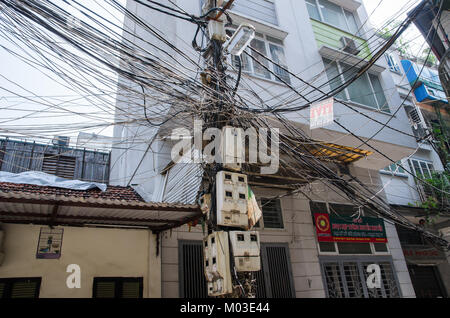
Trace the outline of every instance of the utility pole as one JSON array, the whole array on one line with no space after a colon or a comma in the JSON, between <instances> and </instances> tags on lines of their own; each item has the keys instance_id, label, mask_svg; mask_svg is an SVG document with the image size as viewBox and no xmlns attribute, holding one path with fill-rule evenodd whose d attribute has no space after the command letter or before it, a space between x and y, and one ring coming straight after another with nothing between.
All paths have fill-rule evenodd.
<instances>
[{"instance_id":1,"label":"utility pole","mask_svg":"<svg viewBox=\"0 0 450 318\"><path fill-rule=\"evenodd\" d=\"M203 112L204 128L218 128L221 132L220 149L215 149L217 158L222 160L207 165L205 173L209 178L209 184L207 192L200 200L203 210L206 215L208 230L203 242L205 275L207 281L208 295L214 297L232 297L251 298L256 296L254 272L261 270L259 233L255 231L250 231L248 209L249 189L246 175L241 173L241 164L245 155L242 146L242 135L240 128L230 126L230 120L235 112L231 103L227 102L223 99L227 91L224 43L228 43L223 16L235 0L211 0L204 3L203 14L207 14L209 43L204 55L206 67L202 75L203 84L210 88L209 96L205 97L210 111ZM243 37L240 46L244 42L249 43L251 39Z\"/></svg>"}]
</instances>

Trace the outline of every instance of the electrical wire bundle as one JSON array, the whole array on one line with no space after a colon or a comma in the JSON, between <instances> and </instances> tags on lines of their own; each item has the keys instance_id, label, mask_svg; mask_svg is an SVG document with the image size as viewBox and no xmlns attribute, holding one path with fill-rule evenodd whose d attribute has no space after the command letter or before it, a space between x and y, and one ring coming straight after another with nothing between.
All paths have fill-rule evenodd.
<instances>
[{"instance_id":1,"label":"electrical wire bundle","mask_svg":"<svg viewBox=\"0 0 450 318\"><path fill-rule=\"evenodd\" d=\"M225 118L236 126L244 128L270 128L276 126L281 128L280 149L280 162L283 173L297 176L308 182L300 182L292 193L301 193L307 197L304 184L318 181L349 200L360 208L366 208L389 221L418 231L439 247L448 248L449 243L438 236L414 224L390 207L378 192L349 174L347 179L336 172L336 164L330 156L318 158L312 153L324 148L323 143L314 140L284 114L299 114L315 102L334 96L356 81L379 59L415 18L407 18L396 30L390 39L383 40L373 34L367 37L367 42L376 47L372 54L333 78L328 78L326 72L330 65L311 79L304 79L253 48L244 54L272 75L284 85L284 92L270 98L263 99L253 83L249 83L242 71L242 60L236 65L224 62L230 68L237 68L237 77L225 76L217 68L209 74L221 89L220 94L200 79L199 73L204 67L200 56L213 47L204 46L208 16L214 11L225 12L220 7L200 16L192 15L175 5L168 6L155 1L134 0L149 12L180 20L195 31L193 42L189 42L152 25L150 19L144 19L137 8L127 7L116 0L106 0L100 4L106 11L124 15L125 24L101 16L79 1L0 0L0 36L16 48L2 47L31 66L53 75L57 81L83 97L83 104L74 104L69 100L50 99L32 94L28 97L9 90L11 94L45 107L35 113L67 114L84 118L81 123L70 125L3 126L3 132L21 135L48 137L56 133L114 126L126 131L125 137L116 136L115 148L126 151L144 147L142 160L151 148L153 141L174 127L191 127L194 118ZM356 109L345 101L338 100L351 111L375 122L385 128L413 137L400 130L383 123ZM268 67L270 62L292 76L300 86L288 83ZM348 128L335 121L346 132L391 161L389 157L361 138ZM329 91L330 82L343 75L347 80ZM208 122L211 127L224 123ZM200 33L202 40L200 46L197 40ZM228 24L232 22L227 14ZM23 90L19 84L12 83ZM137 168L130 180L135 176Z\"/></svg>"}]
</instances>

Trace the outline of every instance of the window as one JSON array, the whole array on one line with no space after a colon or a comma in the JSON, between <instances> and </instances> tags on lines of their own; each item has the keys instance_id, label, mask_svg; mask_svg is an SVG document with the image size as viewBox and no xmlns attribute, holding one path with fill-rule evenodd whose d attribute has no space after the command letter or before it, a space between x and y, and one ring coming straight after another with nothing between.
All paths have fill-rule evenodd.
<instances>
[{"instance_id":1,"label":"window","mask_svg":"<svg viewBox=\"0 0 450 318\"><path fill-rule=\"evenodd\" d=\"M41 278L37 277L38 278L6 278L0 279L0 299L5 298L38 298L40 290Z\"/></svg>"},{"instance_id":2,"label":"window","mask_svg":"<svg viewBox=\"0 0 450 318\"><path fill-rule=\"evenodd\" d=\"M399 65L396 60L393 54L387 53L386 52L385 57L386 59L390 70L396 72L400 72L400 68Z\"/></svg>"},{"instance_id":3,"label":"window","mask_svg":"<svg viewBox=\"0 0 450 318\"><path fill-rule=\"evenodd\" d=\"M257 32L255 37L249 45L254 49L247 48L241 56L242 71L260 77L267 79L290 84L290 74L283 69L288 69L283 46L283 42L280 40ZM234 57L233 62L234 67L238 67L238 57ZM268 61L268 58L283 67L282 68ZM232 34L235 29L229 29L227 34ZM276 73L276 76L270 72Z\"/></svg>"},{"instance_id":4,"label":"window","mask_svg":"<svg viewBox=\"0 0 450 318\"><path fill-rule=\"evenodd\" d=\"M256 281L256 298L295 298L295 293L288 244L279 243L261 243L261 270L253 274ZM181 240L179 243L179 275L180 279L179 290L179 296L182 298L208 298L207 286L204 269L203 256L203 245L201 241L185 241Z\"/></svg>"},{"instance_id":5,"label":"window","mask_svg":"<svg viewBox=\"0 0 450 318\"><path fill-rule=\"evenodd\" d=\"M261 226L263 228L275 228L282 229L284 228L283 224L283 220L281 207L281 203L279 199L261 199L262 214L262 218L257 226Z\"/></svg>"},{"instance_id":6,"label":"window","mask_svg":"<svg viewBox=\"0 0 450 318\"><path fill-rule=\"evenodd\" d=\"M205 276L204 265L203 258L204 260L203 246L202 241L179 241L179 275L180 279L179 288L179 296L182 298L208 298L207 284Z\"/></svg>"},{"instance_id":7,"label":"window","mask_svg":"<svg viewBox=\"0 0 450 318\"><path fill-rule=\"evenodd\" d=\"M355 17L353 13L329 1L325 0L306 0L307 9L310 16L310 18L324 22L332 25L340 29L348 32L352 34L358 34L358 25Z\"/></svg>"},{"instance_id":8,"label":"window","mask_svg":"<svg viewBox=\"0 0 450 318\"><path fill-rule=\"evenodd\" d=\"M431 179L434 171L434 166L430 163L425 161L414 159L410 159L409 164L416 177L420 178L421 180L414 179L418 187L418 191L421 197L421 199L425 200L429 197L435 197L434 191L432 186L426 182L427 179Z\"/></svg>"},{"instance_id":9,"label":"window","mask_svg":"<svg viewBox=\"0 0 450 318\"><path fill-rule=\"evenodd\" d=\"M432 164L428 162L420 160L415 159L411 159L410 158L409 163L414 172L416 176L422 179L430 179L434 170L434 168Z\"/></svg>"},{"instance_id":10,"label":"window","mask_svg":"<svg viewBox=\"0 0 450 318\"><path fill-rule=\"evenodd\" d=\"M344 100L348 100L373 108L386 112L390 112L383 90L381 83L379 80L378 76L366 72L354 82L340 93L335 96L338 98ZM332 90L333 90L340 86L345 82L351 79L356 74L357 69L343 63L328 60L324 58L323 60L325 65L327 77Z\"/></svg>"},{"instance_id":11,"label":"window","mask_svg":"<svg viewBox=\"0 0 450 318\"><path fill-rule=\"evenodd\" d=\"M116 277L94 277L93 288L93 298L143 298L143 277L136 278Z\"/></svg>"},{"instance_id":12,"label":"window","mask_svg":"<svg viewBox=\"0 0 450 318\"><path fill-rule=\"evenodd\" d=\"M396 224L396 230L401 244L404 245L426 245L424 240L423 238L418 231L412 230Z\"/></svg>"},{"instance_id":13,"label":"window","mask_svg":"<svg viewBox=\"0 0 450 318\"><path fill-rule=\"evenodd\" d=\"M318 242L320 253L329 253L343 255L367 255L379 253L387 254L389 251L386 243L370 243L332 242ZM319 202L310 201L310 205L311 215L314 223L314 213L333 213L341 217L348 217L355 216L358 212L357 208L354 205ZM374 213L367 209L362 210L362 216L377 217Z\"/></svg>"},{"instance_id":14,"label":"window","mask_svg":"<svg viewBox=\"0 0 450 318\"><path fill-rule=\"evenodd\" d=\"M235 1L231 9L231 10L245 15L274 25L278 25L278 21L276 11L275 4L273 0L241 0Z\"/></svg>"},{"instance_id":15,"label":"window","mask_svg":"<svg viewBox=\"0 0 450 318\"><path fill-rule=\"evenodd\" d=\"M393 265L390 259L384 259L364 260L348 258L339 259L325 258L321 258L321 266L324 279L327 297L332 298L395 298L400 297L400 292L398 282L393 270ZM368 289L366 282L368 277L367 268L369 264L377 264L380 266L382 282L381 288Z\"/></svg>"},{"instance_id":16,"label":"window","mask_svg":"<svg viewBox=\"0 0 450 318\"><path fill-rule=\"evenodd\" d=\"M401 161L397 161L399 162L390 165L386 167L381 171L386 172L387 172L391 174L398 175L406 175L405 170L401 167L398 165L402 165Z\"/></svg>"}]
</instances>

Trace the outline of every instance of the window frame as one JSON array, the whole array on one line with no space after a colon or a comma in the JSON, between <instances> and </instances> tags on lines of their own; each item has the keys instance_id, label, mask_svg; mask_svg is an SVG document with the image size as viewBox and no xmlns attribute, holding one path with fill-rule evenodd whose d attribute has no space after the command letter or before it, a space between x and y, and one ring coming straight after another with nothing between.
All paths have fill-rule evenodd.
<instances>
[{"instance_id":1,"label":"window frame","mask_svg":"<svg viewBox=\"0 0 450 318\"><path fill-rule=\"evenodd\" d=\"M324 242L327 243L333 243L334 247L334 251L322 251L320 247L320 243L317 239L317 235L315 233L315 239L317 243L317 248L319 255L324 255L344 257L361 256L361 257L368 256L366 257L381 255L387 255L385 256L391 255L390 247L388 243L384 243L386 246L386 251L380 251L382 252L377 251L374 244L378 243L369 242L371 253L369 254L353 253L355 254L341 254L339 251L338 242ZM355 207L354 205L345 203L328 201L311 201L309 202L319 203L326 204L327 208L327 213L330 214L330 204L334 204L345 205ZM310 204L310 211L313 222L314 227L315 227L314 222L314 217L313 213L317 213L311 210L311 203ZM367 216L365 211L363 209L361 216ZM354 244L365 244L363 243L351 243Z\"/></svg>"},{"instance_id":2,"label":"window frame","mask_svg":"<svg viewBox=\"0 0 450 318\"><path fill-rule=\"evenodd\" d=\"M329 298L329 289L327 285L325 270L324 265L331 263L337 263L339 268L340 275L344 297L342 298L348 298L349 291L348 290L348 283L344 271L344 263L356 263L364 295L364 298L370 298L368 288L366 284L366 275L364 272L364 265L368 263L376 263L379 265L382 263L387 263L390 265L393 276L395 280L396 288L398 291L398 298L402 298L402 292L399 280L392 257L388 256L365 255L363 256L323 256L319 255L319 261L324 289L327 298ZM382 298L387 298L384 281L383 272L382 273L381 291Z\"/></svg>"},{"instance_id":3,"label":"window frame","mask_svg":"<svg viewBox=\"0 0 450 318\"><path fill-rule=\"evenodd\" d=\"M270 45L281 49L286 60L286 64L287 64L286 52L284 44L284 41L280 39L261 32L255 32L255 39L261 41L264 43L265 54L269 59L274 60L270 47ZM246 55L246 57L248 60L249 70L245 70L243 66L242 73L264 80L273 82L279 84L284 85L284 83L276 78L274 74L268 72L269 78L266 77L260 74L255 73L254 66L255 63L252 58ZM284 78L276 73L276 65L268 61L268 67L270 71L276 74L286 82L286 83L291 84L291 79L290 74L287 74L288 78ZM234 67L232 68L237 68L234 58L230 55L229 63ZM253 56L251 48L246 48L245 51L248 55ZM225 29L235 32L237 26L233 26ZM281 65L289 71L289 67L278 62L276 63ZM271 37L276 41L270 40ZM257 49L251 47L255 50ZM275 42L279 41L279 43Z\"/></svg>"},{"instance_id":4,"label":"window frame","mask_svg":"<svg viewBox=\"0 0 450 318\"><path fill-rule=\"evenodd\" d=\"M355 15L355 11L350 11L352 10L347 9L342 6L327 0L323 0L321 1L326 1L338 6L341 10L347 29L342 29L341 27L334 24L324 19L324 14L323 14L319 0L306 0L305 3L307 7L309 3L314 2L320 18L319 22L325 23L338 29L346 32L355 36L359 36L361 29L361 24L357 18L357 15ZM356 33L354 33L350 30L350 26L347 18L346 11L352 15L355 21L357 29ZM312 18L309 14L309 12L307 9L308 13L308 14L311 19L315 19L316 18Z\"/></svg>"},{"instance_id":5,"label":"window frame","mask_svg":"<svg viewBox=\"0 0 450 318\"><path fill-rule=\"evenodd\" d=\"M255 229L259 230L280 231L284 231L286 230L285 223L283 215L283 211L281 199L277 198L278 199L272 199L262 197L258 199L258 203L261 208L261 211L262 215L260 219L255 226ZM264 223L264 214L262 200L275 200L279 202L279 213L282 227L278 228L272 227L266 227Z\"/></svg>"},{"instance_id":6,"label":"window frame","mask_svg":"<svg viewBox=\"0 0 450 318\"><path fill-rule=\"evenodd\" d=\"M380 74L375 73L366 71L362 76L365 76L368 81L371 90L371 94L374 97L377 107L375 108L370 105L363 104L359 102L352 100L348 91L348 86L342 91L344 94L346 99L345 102L350 102L357 105L373 110L387 114L391 114L391 112L389 104L385 94L385 90L382 83L380 79ZM334 82L338 77L340 81L340 85L346 81L345 77L343 73L344 70L342 64L347 65L350 67L352 66L345 63L341 63L340 61L336 60L331 60L328 58L322 56L322 61L324 64L325 70L333 63L336 63L338 73L333 80ZM383 90L380 92L376 92L369 74L378 78L380 85ZM382 93L386 101L385 105L380 106L380 102L379 102L377 97L377 93ZM325 73L329 82L328 74ZM331 63L328 63L324 60L330 61Z\"/></svg>"},{"instance_id":7,"label":"window frame","mask_svg":"<svg viewBox=\"0 0 450 318\"><path fill-rule=\"evenodd\" d=\"M423 169L421 163L427 164L426 165L427 169L431 177L432 175L432 173L436 171L432 162L428 160L415 158L410 158L409 160L408 158L409 164L416 177L420 178L425 180L428 179L423 173ZM418 176L415 168L413 164L413 161L416 161L418 164L421 174L421 176ZM432 168L430 171L430 164Z\"/></svg>"},{"instance_id":8,"label":"window frame","mask_svg":"<svg viewBox=\"0 0 450 318\"><path fill-rule=\"evenodd\" d=\"M97 285L98 282L114 282L115 286L115 294L113 298L114 299L124 299L121 295L121 291L123 291L123 283L128 282L138 282L139 284L139 295L138 299L143 298L143 288L144 286L143 277L93 277L92 292L92 298L98 298L100 297L96 297Z\"/></svg>"},{"instance_id":9,"label":"window frame","mask_svg":"<svg viewBox=\"0 0 450 318\"><path fill-rule=\"evenodd\" d=\"M273 4L274 8L274 12L275 16L276 24L274 24L268 21L258 18L241 11L237 11L233 6L230 9L230 11L235 14L264 24L271 26L279 27L280 23L278 12L278 9L275 0L260 0ZM201 7L204 1L205 0L201 0Z\"/></svg>"},{"instance_id":10,"label":"window frame","mask_svg":"<svg viewBox=\"0 0 450 318\"><path fill-rule=\"evenodd\" d=\"M408 175L404 170L404 169L397 165L399 164L404 165L401 161L397 161L397 163L393 164L390 165L379 171L383 174L392 175L402 177L408 177ZM391 169L393 168L392 167L394 164L396 168L395 171ZM402 168L403 172L399 171L400 168L401 170Z\"/></svg>"},{"instance_id":11,"label":"window frame","mask_svg":"<svg viewBox=\"0 0 450 318\"><path fill-rule=\"evenodd\" d=\"M389 68L390 70L391 71L398 74L401 74L401 71L399 63L397 61L392 53L386 52L385 55L386 60Z\"/></svg>"},{"instance_id":12,"label":"window frame","mask_svg":"<svg viewBox=\"0 0 450 318\"><path fill-rule=\"evenodd\" d=\"M42 282L42 277L22 277L18 278L0 278L0 283L5 283L5 285L4 289L2 293L2 297L0 297L0 299L11 299L12 288L15 283L25 281L33 281L37 283L34 296L33 298L39 298L40 290Z\"/></svg>"}]
</instances>

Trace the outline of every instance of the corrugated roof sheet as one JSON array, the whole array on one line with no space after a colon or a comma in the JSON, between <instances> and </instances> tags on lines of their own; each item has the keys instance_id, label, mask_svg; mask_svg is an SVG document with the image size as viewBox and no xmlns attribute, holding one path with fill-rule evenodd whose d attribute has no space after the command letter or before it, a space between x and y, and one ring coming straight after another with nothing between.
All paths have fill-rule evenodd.
<instances>
[{"instance_id":1,"label":"corrugated roof sheet","mask_svg":"<svg viewBox=\"0 0 450 318\"><path fill-rule=\"evenodd\" d=\"M7 222L30 222L50 224L92 224L125 225L144 226L154 230L164 230L180 226L202 215L198 205L193 205L173 203L164 203L146 202L130 187L109 186L104 193L98 189L84 190L73 190L53 187L0 182L0 220Z\"/></svg>"}]
</instances>

